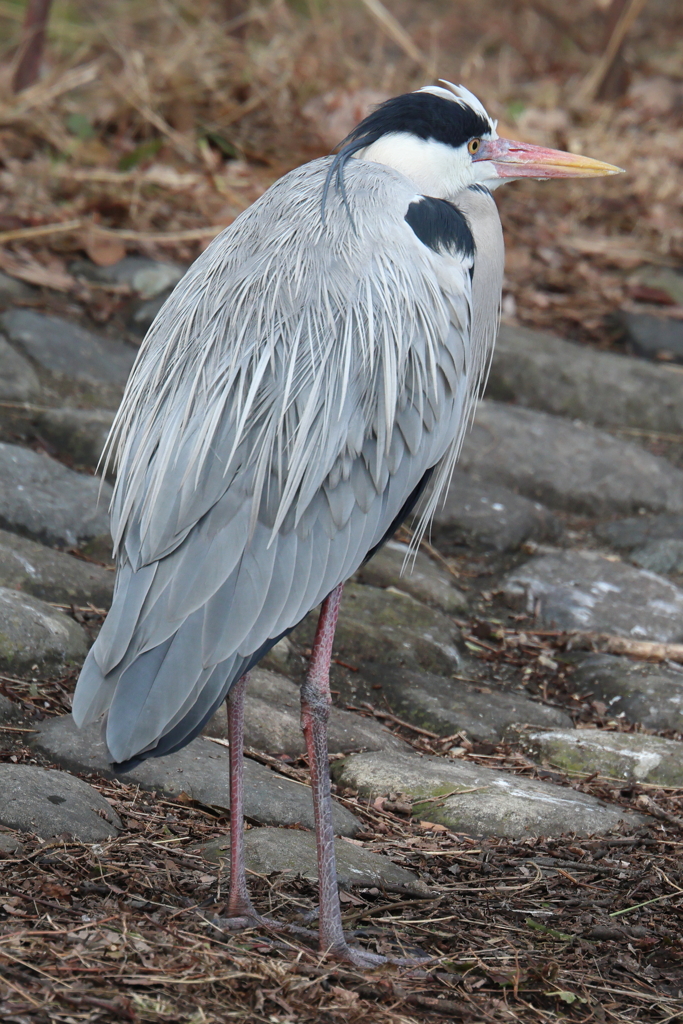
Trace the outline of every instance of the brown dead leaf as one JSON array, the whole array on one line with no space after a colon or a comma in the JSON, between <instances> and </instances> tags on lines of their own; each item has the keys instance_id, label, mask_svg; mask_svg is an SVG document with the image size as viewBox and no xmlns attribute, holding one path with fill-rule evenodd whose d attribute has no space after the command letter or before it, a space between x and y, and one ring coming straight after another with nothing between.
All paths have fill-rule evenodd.
<instances>
[{"instance_id":1,"label":"brown dead leaf","mask_svg":"<svg viewBox=\"0 0 683 1024\"><path fill-rule=\"evenodd\" d=\"M126 247L120 239L91 228L82 233L82 245L89 257L97 266L108 267L118 262L126 256Z\"/></svg>"},{"instance_id":2,"label":"brown dead leaf","mask_svg":"<svg viewBox=\"0 0 683 1024\"><path fill-rule=\"evenodd\" d=\"M65 271L45 267L32 257L25 255L20 259L7 250L0 249L0 268L9 275L25 282L59 291L69 291L77 285L75 279Z\"/></svg>"}]
</instances>

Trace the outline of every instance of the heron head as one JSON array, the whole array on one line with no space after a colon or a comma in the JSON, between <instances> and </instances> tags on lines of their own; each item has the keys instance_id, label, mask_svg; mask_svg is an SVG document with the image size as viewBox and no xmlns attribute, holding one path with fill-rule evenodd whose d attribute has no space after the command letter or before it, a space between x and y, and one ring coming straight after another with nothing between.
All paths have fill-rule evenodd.
<instances>
[{"instance_id":1,"label":"heron head","mask_svg":"<svg viewBox=\"0 0 683 1024\"><path fill-rule=\"evenodd\" d=\"M497 122L491 118L479 100L466 88L443 81L439 85L426 87L391 99L382 104L360 123L343 142L337 160L353 156L392 166L414 181L423 194L444 198L452 197L471 185L480 184L492 190L504 182L521 178L591 177L619 173L620 168L590 158L498 137Z\"/></svg>"}]
</instances>

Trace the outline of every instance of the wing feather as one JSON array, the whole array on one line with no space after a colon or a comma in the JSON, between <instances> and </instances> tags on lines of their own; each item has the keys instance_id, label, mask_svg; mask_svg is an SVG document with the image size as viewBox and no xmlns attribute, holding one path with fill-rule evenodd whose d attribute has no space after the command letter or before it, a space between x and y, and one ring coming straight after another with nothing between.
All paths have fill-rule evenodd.
<instances>
[{"instance_id":1,"label":"wing feather","mask_svg":"<svg viewBox=\"0 0 683 1024\"><path fill-rule=\"evenodd\" d=\"M123 554L114 606L82 674L74 706L78 721L90 720L108 707L107 744L118 762L174 749L195 732L253 656L292 628L338 584L348 577L383 538L428 470L436 466L436 490L443 486L456 455L489 349L472 343L472 279L470 258L435 254L419 241L403 218L415 188L397 172L372 164L350 168L347 185L356 202L366 205L366 229L352 236L343 204L331 202L326 227L321 226L318 205L328 161L317 161L282 179L206 250L171 297L143 345L113 430L112 446L119 446L119 472L112 508L112 530Z\"/></svg>"}]
</instances>

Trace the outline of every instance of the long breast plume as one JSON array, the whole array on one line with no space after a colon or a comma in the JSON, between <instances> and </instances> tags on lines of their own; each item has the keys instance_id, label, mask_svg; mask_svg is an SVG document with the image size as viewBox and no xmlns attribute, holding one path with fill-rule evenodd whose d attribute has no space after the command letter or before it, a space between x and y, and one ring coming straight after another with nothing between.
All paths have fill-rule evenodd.
<instances>
[{"instance_id":1,"label":"long breast plume","mask_svg":"<svg viewBox=\"0 0 683 1024\"><path fill-rule=\"evenodd\" d=\"M422 401L438 401L437 354L449 328L449 311L426 258L422 267L402 224L402 207L395 214L395 237L388 246L386 236L392 225L387 189L406 191L406 179L385 169L363 170L362 188L354 188L354 200L366 203L358 232L351 231L344 206L331 195L325 225L320 218L320 195L329 161L322 159L284 177L210 245L185 276L154 323L141 349L110 437L106 458L115 453L119 473L113 504L113 537L118 546L133 513L138 518L141 538L147 533L162 483L173 470L184 440L191 435L194 444L179 486L193 473L196 487L209 460L220 460L227 487L232 472L253 469L253 527L266 486L273 487L273 469L279 498L271 533L276 534L291 511L297 523L311 498L348 444L348 422L360 419L357 437L377 436L378 459L388 453L398 406L407 381ZM230 449L216 450L217 431L229 423ZM346 173L352 187L360 169L350 165Z\"/></svg>"}]
</instances>

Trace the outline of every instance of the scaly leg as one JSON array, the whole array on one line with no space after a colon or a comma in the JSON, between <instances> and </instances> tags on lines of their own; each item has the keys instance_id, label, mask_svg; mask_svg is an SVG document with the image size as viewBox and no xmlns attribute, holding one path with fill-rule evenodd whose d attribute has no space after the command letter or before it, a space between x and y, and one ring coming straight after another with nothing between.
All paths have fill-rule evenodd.
<instances>
[{"instance_id":1,"label":"scaly leg","mask_svg":"<svg viewBox=\"0 0 683 1024\"><path fill-rule=\"evenodd\" d=\"M301 691L301 718L308 751L316 830L319 882L319 942L321 951L360 967L372 967L387 961L385 957L349 946L344 937L337 883L327 733L330 703L329 671L334 635L343 587L341 583L323 602L306 679ZM244 795L243 770L244 702L248 673L234 684L227 699L230 779L230 837L231 871L227 918L215 918L214 924L229 930L259 926L308 938L314 933L299 926L279 923L258 913L251 902L246 882L243 811ZM393 963L411 965L422 961L394 959Z\"/></svg>"},{"instance_id":2,"label":"scaly leg","mask_svg":"<svg viewBox=\"0 0 683 1024\"><path fill-rule=\"evenodd\" d=\"M350 947L344 937L338 892L327 737L327 728L331 698L329 683L329 672L333 642L343 587L341 583L324 601L321 610L306 678L301 691L301 721L306 741L311 779L316 831L319 886L319 939L321 952L360 966L372 966L386 961L384 957Z\"/></svg>"},{"instance_id":3,"label":"scaly leg","mask_svg":"<svg viewBox=\"0 0 683 1024\"><path fill-rule=\"evenodd\" d=\"M246 878L244 831L244 706L245 692L249 677L248 672L231 687L227 700L230 786L230 859L231 867L227 917L215 919L214 923L227 930L233 931L258 925L274 931L283 931L309 939L314 934L307 929L291 924L281 924L270 918L260 915L254 907L249 895Z\"/></svg>"},{"instance_id":4,"label":"scaly leg","mask_svg":"<svg viewBox=\"0 0 683 1024\"><path fill-rule=\"evenodd\" d=\"M228 908L228 917L236 919L250 918L257 919L258 915L250 899L246 881L244 842L244 757L243 753L244 733L244 703L246 687L249 677L248 672L233 685L227 699L230 787L230 860L231 866Z\"/></svg>"}]
</instances>

